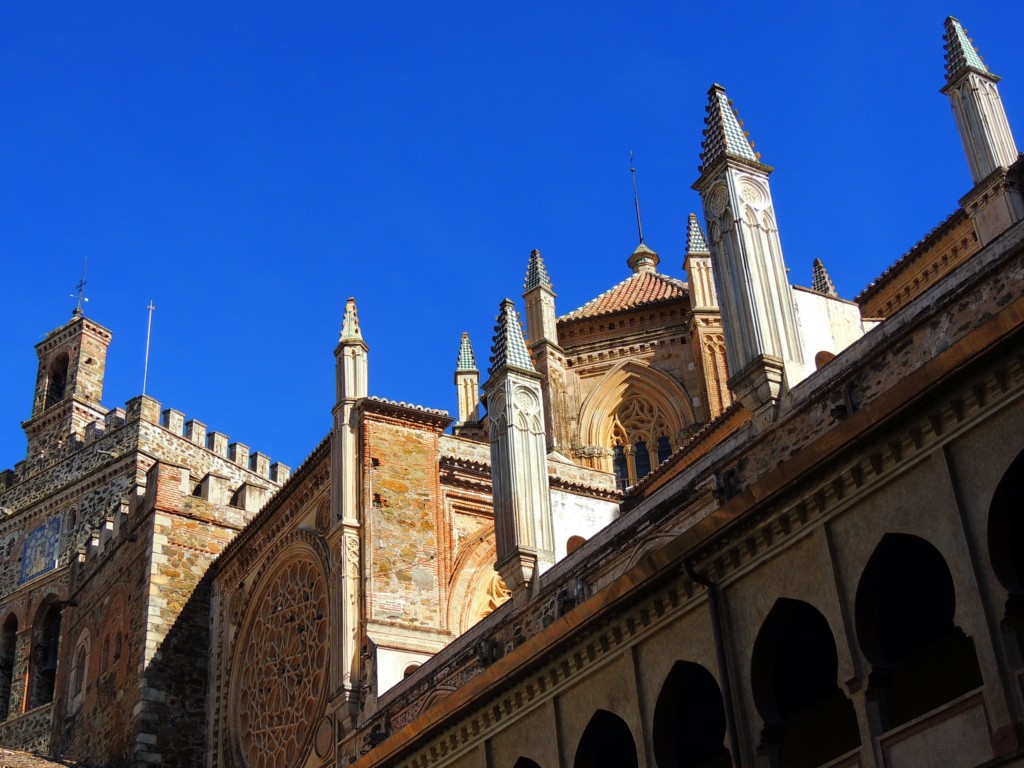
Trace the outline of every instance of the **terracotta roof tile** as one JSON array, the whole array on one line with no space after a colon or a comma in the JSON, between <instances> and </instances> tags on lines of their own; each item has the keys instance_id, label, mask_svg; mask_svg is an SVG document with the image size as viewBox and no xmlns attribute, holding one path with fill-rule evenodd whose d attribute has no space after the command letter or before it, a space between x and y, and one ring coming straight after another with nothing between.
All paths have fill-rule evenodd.
<instances>
[{"instance_id":1,"label":"terracotta roof tile","mask_svg":"<svg viewBox=\"0 0 1024 768\"><path fill-rule=\"evenodd\" d=\"M688 296L688 289L685 282L654 272L640 272L630 277L579 308L559 318L560 321L575 320L594 317L639 307L643 305Z\"/></svg>"}]
</instances>

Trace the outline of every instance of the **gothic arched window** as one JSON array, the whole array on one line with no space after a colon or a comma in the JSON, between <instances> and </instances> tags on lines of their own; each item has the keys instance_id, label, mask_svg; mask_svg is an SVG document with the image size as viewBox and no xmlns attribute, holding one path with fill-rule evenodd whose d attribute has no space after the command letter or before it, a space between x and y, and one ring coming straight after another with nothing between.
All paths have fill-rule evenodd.
<instances>
[{"instance_id":1,"label":"gothic arched window","mask_svg":"<svg viewBox=\"0 0 1024 768\"><path fill-rule=\"evenodd\" d=\"M672 450L666 420L652 404L641 398L634 396L623 401L614 414L612 437L613 464L617 485L621 489L634 484L648 474L671 454Z\"/></svg>"},{"instance_id":2,"label":"gothic arched window","mask_svg":"<svg viewBox=\"0 0 1024 768\"><path fill-rule=\"evenodd\" d=\"M66 387L69 364L69 358L67 354L62 354L52 363L48 371L47 384L44 408L49 408L64 399Z\"/></svg>"}]
</instances>

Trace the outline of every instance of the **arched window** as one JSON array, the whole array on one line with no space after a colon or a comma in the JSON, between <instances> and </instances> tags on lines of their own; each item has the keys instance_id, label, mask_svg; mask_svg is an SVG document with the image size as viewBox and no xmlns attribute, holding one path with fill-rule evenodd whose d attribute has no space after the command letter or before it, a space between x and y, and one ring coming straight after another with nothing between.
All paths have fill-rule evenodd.
<instances>
[{"instance_id":1,"label":"arched window","mask_svg":"<svg viewBox=\"0 0 1024 768\"><path fill-rule=\"evenodd\" d=\"M110 639L110 633L104 636L101 648L100 669L100 674L104 673L109 669L110 663L110 648L111 644Z\"/></svg>"},{"instance_id":2,"label":"arched window","mask_svg":"<svg viewBox=\"0 0 1024 768\"><path fill-rule=\"evenodd\" d=\"M653 747L658 768L731 768L732 760L724 745L726 730L725 711L719 686L710 672L700 665L689 662L678 661L672 668L662 687L654 710L653 731Z\"/></svg>"},{"instance_id":3,"label":"arched window","mask_svg":"<svg viewBox=\"0 0 1024 768\"><path fill-rule=\"evenodd\" d=\"M856 630L864 654L873 666L869 678L868 698L876 700L883 726L887 730L913 719L981 685L980 670L972 640L954 624L955 590L952 578L943 556L932 544L917 536L902 534L886 534L868 561L858 586L856 598Z\"/></svg>"},{"instance_id":4,"label":"arched window","mask_svg":"<svg viewBox=\"0 0 1024 768\"><path fill-rule=\"evenodd\" d=\"M62 354L52 362L48 371L44 408L49 408L64 399L66 387L69 362L68 354Z\"/></svg>"},{"instance_id":5,"label":"arched window","mask_svg":"<svg viewBox=\"0 0 1024 768\"><path fill-rule=\"evenodd\" d=\"M512 768L540 768L540 766L534 761L524 757L520 757L516 762Z\"/></svg>"},{"instance_id":6,"label":"arched window","mask_svg":"<svg viewBox=\"0 0 1024 768\"><path fill-rule=\"evenodd\" d=\"M9 708L12 685L18 627L17 617L12 613L7 617L0 632L0 722L7 719L10 712Z\"/></svg>"},{"instance_id":7,"label":"arched window","mask_svg":"<svg viewBox=\"0 0 1024 768\"><path fill-rule=\"evenodd\" d=\"M90 645L88 633L86 631L80 639L75 649L69 683L69 708L73 711L80 707L84 698L87 679Z\"/></svg>"},{"instance_id":8,"label":"arched window","mask_svg":"<svg viewBox=\"0 0 1024 768\"><path fill-rule=\"evenodd\" d=\"M1024 655L1024 453L1021 453L1012 463L998 484L990 506L988 529L988 547L995 575L1008 592L1003 624L1012 635L1011 643L1019 664Z\"/></svg>"},{"instance_id":9,"label":"arched window","mask_svg":"<svg viewBox=\"0 0 1024 768\"><path fill-rule=\"evenodd\" d=\"M566 548L567 554L571 554L581 547L586 542L586 538L578 535L573 535L568 538Z\"/></svg>"},{"instance_id":10,"label":"arched window","mask_svg":"<svg viewBox=\"0 0 1024 768\"><path fill-rule=\"evenodd\" d=\"M573 768L638 768L638 764L635 741L627 724L618 716L605 710L597 710L584 731L577 748Z\"/></svg>"},{"instance_id":11,"label":"arched window","mask_svg":"<svg viewBox=\"0 0 1024 768\"><path fill-rule=\"evenodd\" d=\"M403 679L410 677L421 665L418 663L409 663L405 668L403 672Z\"/></svg>"},{"instance_id":12,"label":"arched window","mask_svg":"<svg viewBox=\"0 0 1024 768\"><path fill-rule=\"evenodd\" d=\"M668 436L669 430L663 417L654 406L642 398L634 396L623 401L615 412L612 435L613 465L618 487L622 489L634 484L648 474L671 454L671 444Z\"/></svg>"},{"instance_id":13,"label":"arched window","mask_svg":"<svg viewBox=\"0 0 1024 768\"><path fill-rule=\"evenodd\" d=\"M805 602L782 598L776 602L761 628L754 645L751 661L751 681L755 703L764 723L761 740L774 768L810 768L829 761L860 746L860 735L853 705L837 685L838 657L835 642L828 622L820 612Z\"/></svg>"},{"instance_id":14,"label":"arched window","mask_svg":"<svg viewBox=\"0 0 1024 768\"><path fill-rule=\"evenodd\" d=\"M31 674L29 708L42 706L53 701L55 684L61 621L61 612L58 602L52 601L40 607L33 626L33 646L31 654Z\"/></svg>"}]
</instances>

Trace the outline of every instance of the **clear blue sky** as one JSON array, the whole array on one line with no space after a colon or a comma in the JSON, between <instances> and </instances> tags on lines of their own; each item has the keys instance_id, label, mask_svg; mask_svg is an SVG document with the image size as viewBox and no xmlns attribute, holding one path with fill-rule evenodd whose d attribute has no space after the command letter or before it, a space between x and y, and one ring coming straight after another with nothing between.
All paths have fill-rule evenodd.
<instances>
[{"instance_id":1,"label":"clear blue sky","mask_svg":"<svg viewBox=\"0 0 1024 768\"><path fill-rule=\"evenodd\" d=\"M0 468L22 459L35 370L34 344L71 315L73 290L88 256L87 314L113 331L103 403L116 407L141 391L147 302L156 302L148 391L153 397L295 467L330 427L334 349L346 296L355 295L370 353L370 393L454 411L453 375L460 333L467 329L485 370L494 317L503 296L519 298L529 251L541 249L555 285L559 313L568 312L629 275L625 260L637 243L627 153L635 150L646 242L662 256L661 272L681 277L687 212L700 210L695 181L707 89L713 81L724 83L765 162L776 167L772 185L785 256L794 283L808 284L811 259L822 257L843 296L851 298L956 207L971 183L943 86L942 28L947 13L959 16L996 74L1018 142L1024 142L1024 3L787 3L652 3L4 3L0 11L0 315L6 332L0 384Z\"/></svg>"}]
</instances>

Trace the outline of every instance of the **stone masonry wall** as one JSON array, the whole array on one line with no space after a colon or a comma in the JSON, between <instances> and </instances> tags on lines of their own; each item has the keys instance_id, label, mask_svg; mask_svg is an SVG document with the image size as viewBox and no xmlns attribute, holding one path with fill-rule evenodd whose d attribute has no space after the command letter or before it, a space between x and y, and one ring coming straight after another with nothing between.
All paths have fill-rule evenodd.
<instances>
[{"instance_id":1,"label":"stone masonry wall","mask_svg":"<svg viewBox=\"0 0 1024 768\"><path fill-rule=\"evenodd\" d=\"M144 762L157 765L197 766L202 765L205 727L205 699L208 669L210 580L205 577L211 563L237 533L238 528L222 520L221 510L188 496L188 475L183 468L160 464L152 471L149 485L153 499L154 528L151 553L146 660L136 758Z\"/></svg>"},{"instance_id":2,"label":"stone masonry wall","mask_svg":"<svg viewBox=\"0 0 1024 768\"><path fill-rule=\"evenodd\" d=\"M364 437L364 464L369 497L365 517L369 582L366 587L367 615L374 622L435 630L443 628L446 574L442 572L440 553L442 547L448 548L447 531L441 511L439 479L439 430L404 423L377 414L366 414Z\"/></svg>"},{"instance_id":3,"label":"stone masonry wall","mask_svg":"<svg viewBox=\"0 0 1024 768\"><path fill-rule=\"evenodd\" d=\"M136 717L135 708L139 701L147 624L147 589L153 521L136 503L104 550L94 558L72 566L74 577L73 597L76 606L66 610L61 651L61 672L57 687L56 712L50 753L70 756L93 763L115 765L128 764L135 745ZM77 646L84 637L88 637L90 647L83 687L83 700L75 706L69 699L69 680Z\"/></svg>"}]
</instances>

